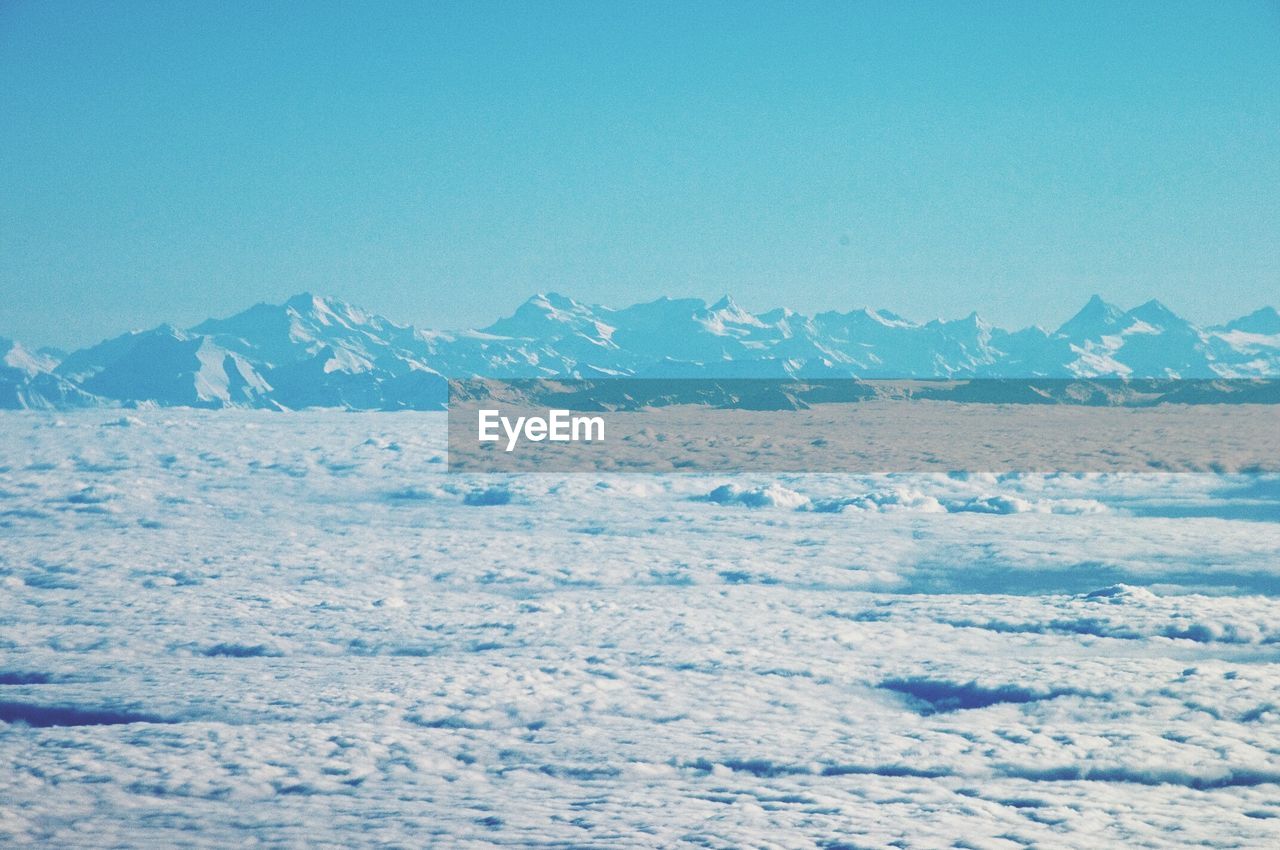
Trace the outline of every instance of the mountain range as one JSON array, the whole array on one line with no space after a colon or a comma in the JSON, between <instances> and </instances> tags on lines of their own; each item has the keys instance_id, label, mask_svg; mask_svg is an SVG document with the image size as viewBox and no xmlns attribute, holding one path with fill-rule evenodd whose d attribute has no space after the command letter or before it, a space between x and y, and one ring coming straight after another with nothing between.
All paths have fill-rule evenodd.
<instances>
[{"instance_id":1,"label":"mountain range","mask_svg":"<svg viewBox=\"0 0 1280 850\"><path fill-rule=\"evenodd\" d=\"M210 319L185 330L169 325L127 333L67 354L46 349L35 351L0 337L0 408L60 409L96 406L172 406L294 409L318 407L363 410L440 409L446 403L448 378L629 377L639 378L962 379L999 378L1142 379L1280 378L1280 314L1269 306L1220 326L1202 327L1183 319L1156 300L1125 311L1096 297L1054 332L1036 326L1011 332L988 324L975 313L961 319L914 322L887 311L866 309L806 316L784 308L751 314L726 297L711 305L700 299L662 299L618 309L585 304L555 293L534 295L511 315L477 331L441 332L405 326L332 297L301 293L280 304L258 304L228 318Z\"/></svg>"}]
</instances>

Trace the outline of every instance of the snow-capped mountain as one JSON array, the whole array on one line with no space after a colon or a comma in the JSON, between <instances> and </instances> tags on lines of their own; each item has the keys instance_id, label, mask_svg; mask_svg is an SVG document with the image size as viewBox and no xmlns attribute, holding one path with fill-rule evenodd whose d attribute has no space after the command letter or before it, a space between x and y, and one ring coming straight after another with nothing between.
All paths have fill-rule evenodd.
<instances>
[{"instance_id":1,"label":"snow-capped mountain","mask_svg":"<svg viewBox=\"0 0 1280 850\"><path fill-rule=\"evenodd\" d=\"M187 330L168 326L127 333L59 358L0 339L0 408L56 408L98 404L375 409L439 409L445 404L449 377L535 378L560 377L968 379L973 378L1164 379L1280 378L1280 315L1270 306L1217 327L1198 327L1156 300L1125 311L1096 296L1054 332L1035 327L1012 331L991 326L975 313L961 319L917 322L884 310L861 309L805 316L783 307L754 315L726 297L711 305L697 298L664 298L623 308L589 305L555 293L534 295L512 314L482 329L452 332L415 329L331 297L302 293L280 304L258 304L227 318L209 319Z\"/></svg>"},{"instance_id":2,"label":"snow-capped mountain","mask_svg":"<svg viewBox=\"0 0 1280 850\"><path fill-rule=\"evenodd\" d=\"M40 352L31 352L15 341L0 337L0 409L55 409L93 406L101 402L74 384L52 373L58 362L50 355Z\"/></svg>"},{"instance_id":3,"label":"snow-capped mountain","mask_svg":"<svg viewBox=\"0 0 1280 850\"><path fill-rule=\"evenodd\" d=\"M192 333L202 335L242 360L253 364L267 386L266 398L271 404L287 408L340 407L356 409L431 409L440 407L445 399L444 378L426 363L428 348L413 329L341 301L304 292L279 305L259 304L227 319L210 319L192 328Z\"/></svg>"},{"instance_id":4,"label":"snow-capped mountain","mask_svg":"<svg viewBox=\"0 0 1280 850\"><path fill-rule=\"evenodd\" d=\"M164 406L217 407L236 405L258 406L265 402L272 388L246 359L220 346L209 336L185 332L167 324L151 330L129 333L69 355L54 371L60 376L74 382L84 390L105 399L152 403Z\"/></svg>"}]
</instances>

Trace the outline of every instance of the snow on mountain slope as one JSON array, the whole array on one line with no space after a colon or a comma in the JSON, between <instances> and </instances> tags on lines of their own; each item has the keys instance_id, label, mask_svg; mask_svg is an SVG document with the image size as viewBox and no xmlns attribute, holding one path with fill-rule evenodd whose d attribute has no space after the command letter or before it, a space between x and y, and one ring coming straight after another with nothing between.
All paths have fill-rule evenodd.
<instances>
[{"instance_id":1,"label":"snow on mountain slope","mask_svg":"<svg viewBox=\"0 0 1280 850\"><path fill-rule=\"evenodd\" d=\"M1232 321L1223 326L1209 329L1209 339L1214 359L1225 366L1217 371L1227 377L1268 377L1280 373L1280 314L1272 307L1264 307L1248 315Z\"/></svg>"},{"instance_id":2,"label":"snow on mountain slope","mask_svg":"<svg viewBox=\"0 0 1280 850\"><path fill-rule=\"evenodd\" d=\"M15 341L0 337L0 367L18 370L29 376L50 372L56 367L57 361L47 355L30 351Z\"/></svg>"},{"instance_id":3,"label":"snow on mountain slope","mask_svg":"<svg viewBox=\"0 0 1280 850\"><path fill-rule=\"evenodd\" d=\"M60 372L79 383L87 392L120 402L169 406L218 407L233 405L256 406L272 388L244 357L220 347L209 337L190 334L166 324L148 331L133 332L71 355L59 367Z\"/></svg>"},{"instance_id":4,"label":"snow on mountain slope","mask_svg":"<svg viewBox=\"0 0 1280 850\"><path fill-rule=\"evenodd\" d=\"M579 340L593 347L604 349L618 349L611 339L615 329L604 321L597 313L608 312L607 308L586 306L558 293L537 294L519 307L512 316L499 320L483 331L493 336L546 341Z\"/></svg>"},{"instance_id":5,"label":"snow on mountain slope","mask_svg":"<svg viewBox=\"0 0 1280 850\"><path fill-rule=\"evenodd\" d=\"M270 403L288 408L335 407L362 409L439 409L446 395L445 380L426 362L431 348L413 329L334 298L302 293L279 305L260 304L226 319L207 320L192 329L256 365L271 386Z\"/></svg>"},{"instance_id":6,"label":"snow on mountain slope","mask_svg":"<svg viewBox=\"0 0 1280 850\"><path fill-rule=\"evenodd\" d=\"M412 329L334 298L302 293L279 305L260 304L226 319L210 319L192 328L190 332L211 337L220 345L270 368L311 358L326 348L350 352L362 360L394 366L394 361L411 359L424 353Z\"/></svg>"},{"instance_id":7,"label":"snow on mountain slope","mask_svg":"<svg viewBox=\"0 0 1280 850\"><path fill-rule=\"evenodd\" d=\"M1190 323L1178 316L1157 300L1152 300L1129 311L1125 315L1130 324L1122 336L1123 343L1117 355L1135 374L1145 377L1198 378L1215 377L1206 335Z\"/></svg>"},{"instance_id":8,"label":"snow on mountain slope","mask_svg":"<svg viewBox=\"0 0 1280 850\"><path fill-rule=\"evenodd\" d=\"M583 303L556 293L536 294L508 316L481 330L450 332L420 330L333 298L303 292L278 305L259 304L228 318L207 320L184 332L168 326L125 334L73 353L55 365L45 356L13 353L7 403L15 407L17 375L54 374L63 381L48 391L43 406L79 403L76 389L118 402L171 405L378 409L438 409L446 402L446 377L532 378L630 376L676 378L1246 378L1280 377L1280 314L1268 307L1219 327L1200 329L1155 300L1126 311L1095 296L1055 332L1034 327L1012 332L990 325L974 313L961 319L914 322L886 311L826 312L810 317L781 308L753 315L727 296L712 305L698 298L664 298L619 309Z\"/></svg>"},{"instance_id":9,"label":"snow on mountain slope","mask_svg":"<svg viewBox=\"0 0 1280 850\"><path fill-rule=\"evenodd\" d=\"M53 373L58 361L46 353L30 351L16 341L0 337L0 409L62 409L98 406L102 401L81 389L74 384Z\"/></svg>"}]
</instances>

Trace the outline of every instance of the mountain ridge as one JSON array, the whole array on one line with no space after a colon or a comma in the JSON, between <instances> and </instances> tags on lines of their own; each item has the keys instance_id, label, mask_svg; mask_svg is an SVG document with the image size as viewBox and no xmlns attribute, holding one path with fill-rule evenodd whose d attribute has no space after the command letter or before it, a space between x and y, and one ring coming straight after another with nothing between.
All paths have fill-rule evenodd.
<instances>
[{"instance_id":1,"label":"mountain ridge","mask_svg":"<svg viewBox=\"0 0 1280 850\"><path fill-rule=\"evenodd\" d=\"M1280 313L1268 306L1218 326L1197 326L1154 299L1125 311L1096 295L1054 332L1036 326L1010 331L987 323L976 311L962 318L913 321L890 311L865 308L805 315L784 307L751 314L727 295L710 304L699 298L661 298L620 308L588 304L549 290L531 297L506 316L480 329L456 331L417 329L331 296L302 292L278 304L260 302L226 318L210 318L184 330L169 324L132 331L61 356L46 349L35 353L11 340L0 339L0 408L62 408L94 405L358 409L439 409L446 403L448 378L536 378L547 377L967 379L998 378L1137 379L1280 378Z\"/></svg>"}]
</instances>

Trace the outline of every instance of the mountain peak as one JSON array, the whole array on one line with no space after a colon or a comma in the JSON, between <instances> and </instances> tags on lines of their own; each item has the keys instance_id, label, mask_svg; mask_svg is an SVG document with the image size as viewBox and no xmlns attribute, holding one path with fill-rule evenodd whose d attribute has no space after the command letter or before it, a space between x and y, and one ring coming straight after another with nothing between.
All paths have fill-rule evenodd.
<instances>
[{"instance_id":1,"label":"mountain peak","mask_svg":"<svg viewBox=\"0 0 1280 850\"><path fill-rule=\"evenodd\" d=\"M855 313L878 324L890 327L904 327L917 325L916 323L886 309L863 307Z\"/></svg>"},{"instance_id":2,"label":"mountain peak","mask_svg":"<svg viewBox=\"0 0 1280 850\"><path fill-rule=\"evenodd\" d=\"M1175 313L1163 303L1153 298L1129 311L1126 315L1152 326L1165 329L1187 327L1189 323Z\"/></svg>"},{"instance_id":3,"label":"mountain peak","mask_svg":"<svg viewBox=\"0 0 1280 850\"><path fill-rule=\"evenodd\" d=\"M18 342L4 337L0 337L0 365L20 370L30 376L46 372L50 372L57 366L57 361L52 358L37 352L31 352Z\"/></svg>"},{"instance_id":4,"label":"mountain peak","mask_svg":"<svg viewBox=\"0 0 1280 850\"><path fill-rule=\"evenodd\" d=\"M932 320L925 326L940 331L958 330L968 333L981 334L990 330L990 326L980 317L975 310L960 319L944 319L940 318Z\"/></svg>"},{"instance_id":5,"label":"mountain peak","mask_svg":"<svg viewBox=\"0 0 1280 850\"><path fill-rule=\"evenodd\" d=\"M1130 315L1169 316L1177 315L1158 299L1153 298L1128 311Z\"/></svg>"},{"instance_id":6,"label":"mountain peak","mask_svg":"<svg viewBox=\"0 0 1280 850\"><path fill-rule=\"evenodd\" d=\"M1225 325L1224 329L1228 331L1240 331L1267 336L1280 334L1280 314L1274 307L1265 306L1247 315L1233 320Z\"/></svg>"},{"instance_id":7,"label":"mountain peak","mask_svg":"<svg viewBox=\"0 0 1280 850\"><path fill-rule=\"evenodd\" d=\"M612 329L597 317L594 309L571 298L555 292L537 293L524 302L509 316L505 317L482 329L484 333L510 338L552 340L576 333L595 339L607 338Z\"/></svg>"},{"instance_id":8,"label":"mountain peak","mask_svg":"<svg viewBox=\"0 0 1280 850\"><path fill-rule=\"evenodd\" d=\"M707 327L717 332L724 332L728 326L740 326L763 327L763 323L754 315L739 306L727 293L718 301L708 308Z\"/></svg>"},{"instance_id":9,"label":"mountain peak","mask_svg":"<svg viewBox=\"0 0 1280 850\"><path fill-rule=\"evenodd\" d=\"M1094 294L1079 312L1057 329L1056 334L1081 339L1094 339L1114 330L1120 329L1121 320L1125 314L1121 309L1103 300L1100 295Z\"/></svg>"},{"instance_id":10,"label":"mountain peak","mask_svg":"<svg viewBox=\"0 0 1280 850\"><path fill-rule=\"evenodd\" d=\"M571 297L551 291L544 293L539 293L522 304L519 309L535 309L541 312L567 314L579 314L591 311L589 307Z\"/></svg>"},{"instance_id":11,"label":"mountain peak","mask_svg":"<svg viewBox=\"0 0 1280 850\"><path fill-rule=\"evenodd\" d=\"M354 327L380 322L380 318L348 303L331 296L320 295L304 291L291 297L282 305L285 309L316 324L326 326L337 326L350 329Z\"/></svg>"},{"instance_id":12,"label":"mountain peak","mask_svg":"<svg viewBox=\"0 0 1280 850\"><path fill-rule=\"evenodd\" d=\"M780 375L885 378L1179 376L1280 377L1280 313L1268 306L1206 334L1155 299L1126 312L1095 296L1052 336L1035 327L1012 333L989 326L975 311L962 318L916 323L883 309L827 312L811 318L782 308L753 316L727 295L710 305L701 298L663 298L618 309L581 303L554 291L536 294L486 330L453 334L417 332L334 298L302 291L281 304L260 303L226 319L210 319L184 332L169 325L128 333L46 363L12 342L0 343L0 378L26 386L47 368L69 388L59 398L129 403L150 400L168 404L434 409L443 403L442 377L705 376L771 377Z\"/></svg>"},{"instance_id":13,"label":"mountain peak","mask_svg":"<svg viewBox=\"0 0 1280 850\"><path fill-rule=\"evenodd\" d=\"M323 296L318 296L309 291L302 291L290 297L284 302L282 306L299 310L308 310L313 309L319 305L323 304L325 300Z\"/></svg>"}]
</instances>

